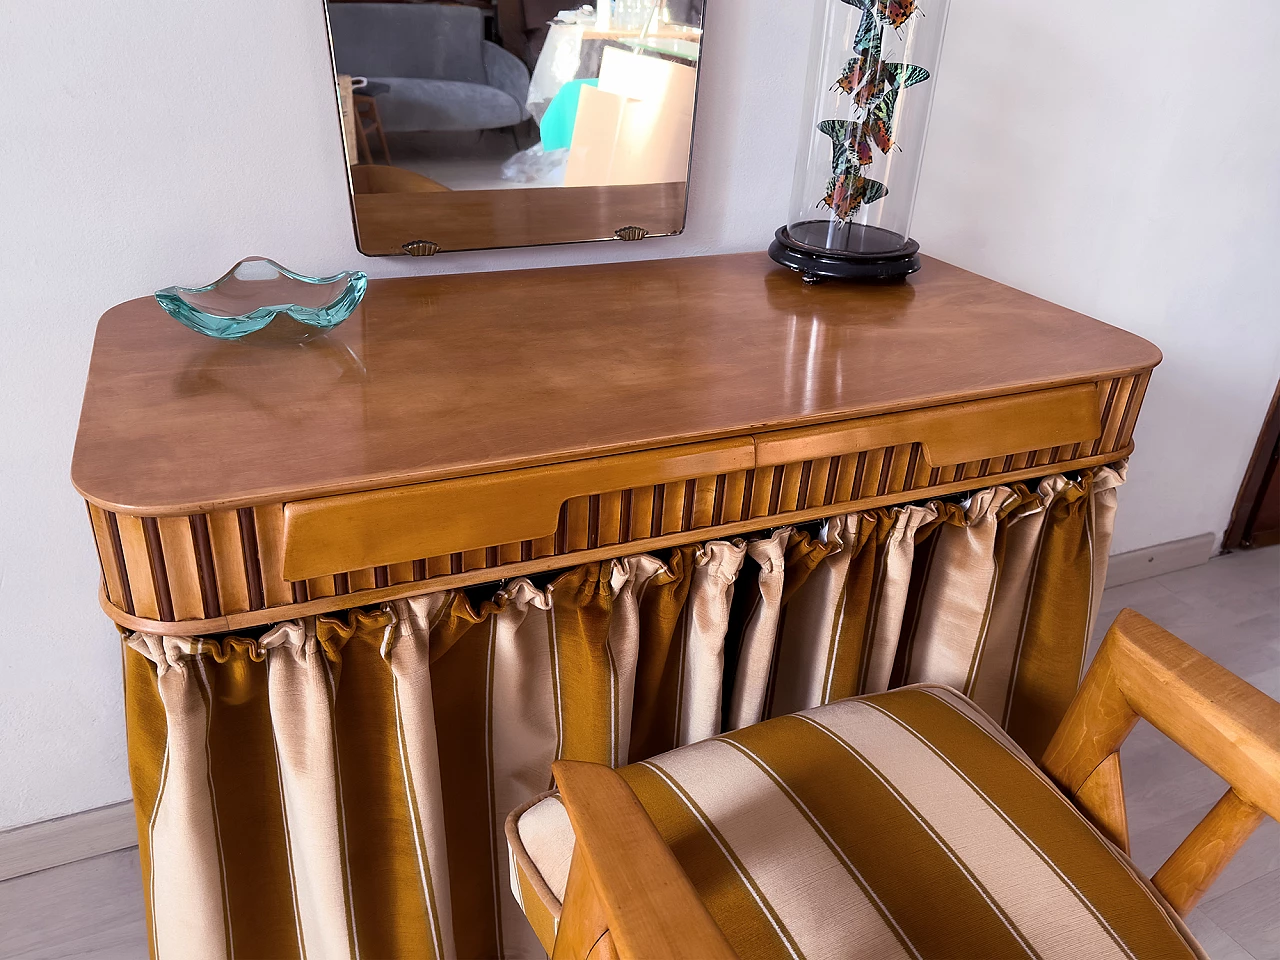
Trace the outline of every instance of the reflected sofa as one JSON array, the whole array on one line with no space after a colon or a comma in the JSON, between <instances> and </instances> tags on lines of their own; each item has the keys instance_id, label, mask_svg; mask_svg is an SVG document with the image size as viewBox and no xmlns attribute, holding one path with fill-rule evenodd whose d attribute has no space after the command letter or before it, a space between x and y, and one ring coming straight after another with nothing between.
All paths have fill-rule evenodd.
<instances>
[{"instance_id":1,"label":"reflected sofa","mask_svg":"<svg viewBox=\"0 0 1280 960\"><path fill-rule=\"evenodd\" d=\"M384 83L389 89L376 97L384 130L397 132L485 130L513 126L530 116L525 107L530 75L522 60L483 38L483 13L476 7L430 3L332 3L328 7L337 72Z\"/></svg>"}]
</instances>

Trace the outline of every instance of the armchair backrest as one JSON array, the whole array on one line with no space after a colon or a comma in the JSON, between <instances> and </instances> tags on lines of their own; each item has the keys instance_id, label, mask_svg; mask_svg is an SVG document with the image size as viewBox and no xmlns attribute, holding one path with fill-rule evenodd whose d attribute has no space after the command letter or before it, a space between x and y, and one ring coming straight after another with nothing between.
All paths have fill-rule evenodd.
<instances>
[{"instance_id":1,"label":"armchair backrest","mask_svg":"<svg viewBox=\"0 0 1280 960\"><path fill-rule=\"evenodd\" d=\"M487 80L483 56L483 13L476 7L437 3L329 3L328 8L336 67L340 73L370 77L400 77L460 81L485 84Z\"/></svg>"}]
</instances>

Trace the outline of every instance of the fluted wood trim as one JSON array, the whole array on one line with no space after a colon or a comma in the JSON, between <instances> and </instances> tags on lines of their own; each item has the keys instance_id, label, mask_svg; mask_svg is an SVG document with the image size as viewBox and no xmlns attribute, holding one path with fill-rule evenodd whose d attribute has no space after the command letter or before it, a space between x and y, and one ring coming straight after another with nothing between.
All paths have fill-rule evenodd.
<instances>
[{"instance_id":1,"label":"fluted wood trim","mask_svg":"<svg viewBox=\"0 0 1280 960\"><path fill-rule=\"evenodd\" d=\"M220 609L214 617L242 613L251 609L249 597L248 577L245 570L238 511L229 510L213 512L207 515Z\"/></svg>"},{"instance_id":2,"label":"fluted wood trim","mask_svg":"<svg viewBox=\"0 0 1280 960\"><path fill-rule=\"evenodd\" d=\"M249 606L254 610L260 609L265 605L254 508L240 508L237 512L240 540Z\"/></svg>"},{"instance_id":3,"label":"fluted wood trim","mask_svg":"<svg viewBox=\"0 0 1280 960\"><path fill-rule=\"evenodd\" d=\"M447 482L430 516L456 516L460 550L433 556L404 556L415 544L428 553L432 538L415 533L398 547L399 556L386 556L378 526L363 531L374 546L357 559L339 539L324 557L310 557L299 581L287 580L287 512L300 504L269 504L175 518L117 516L91 505L89 516L97 544L106 594L118 616L170 624L170 632L192 633L225 619L242 626L274 622L316 602L337 609L370 601L381 592L401 588L400 595L486 581L737 533L1090 467L1126 456L1149 372L1109 380L953 406L949 410L887 415L850 423L764 432L752 438L696 444L682 451L654 451L549 467L552 486L538 491L541 512L553 505L558 477L580 485L629 474L622 462L668 478L654 484L581 493L553 506L554 530L544 536L487 544L476 543L476 523L498 539L515 531L502 519L487 515L472 495L477 480ZM1006 442L1020 438L1097 434L1095 438L953 463L932 464L929 450L972 451L992 440L962 437L962 433L994 421ZM1052 397L1066 399L1068 410L1048 426L1009 426L990 411L1050 410ZM925 440L840 452L874 438L901 437L914 416ZM398 490L372 494L401 528L410 520L396 510ZM501 502L503 517L520 517L528 505L520 495ZM512 485L513 495L528 490L527 477L506 476L479 482ZM687 477L688 464L722 467L721 472ZM323 538L325 513L314 516L311 529ZM1092 409L1100 419L1090 431L1085 424ZM960 408L972 412L972 424L956 414ZM758 465L732 470L745 457ZM333 498L339 511L347 509L345 498Z\"/></svg>"},{"instance_id":4,"label":"fluted wood trim","mask_svg":"<svg viewBox=\"0 0 1280 960\"><path fill-rule=\"evenodd\" d=\"M581 563L599 561L712 539L731 537L781 526L920 499L936 497L973 490L974 482L960 480L904 495L899 493L834 504L663 535L640 537L624 544L613 544L566 554L539 554L531 550L529 559L490 568L464 570L461 555L431 558L412 563L416 575L425 565L428 576L382 588L339 595L334 592L333 576L307 581L309 601L197 620L170 622L129 614L112 603L102 591L99 598L105 612L117 623L129 629L180 636L189 636L245 629L292 618L315 615L417 595L554 570ZM1086 469L1129 456L1131 446L1117 452L1076 462L1063 469ZM997 482L1006 483L1040 477L1044 470L1029 468L999 477Z\"/></svg>"},{"instance_id":5,"label":"fluted wood trim","mask_svg":"<svg viewBox=\"0 0 1280 960\"><path fill-rule=\"evenodd\" d=\"M175 619L182 620L205 617L205 606L202 594L201 580L190 518L163 517L157 520L157 531L167 583L166 587Z\"/></svg>"},{"instance_id":6,"label":"fluted wood trim","mask_svg":"<svg viewBox=\"0 0 1280 960\"><path fill-rule=\"evenodd\" d=\"M157 620L161 619L160 609L158 605L152 576L151 563L141 518L120 514L114 516L118 532L121 555L134 611L138 616Z\"/></svg>"},{"instance_id":7,"label":"fluted wood trim","mask_svg":"<svg viewBox=\"0 0 1280 960\"><path fill-rule=\"evenodd\" d=\"M206 618L220 616L221 609L216 572L216 568L207 516L202 514L190 517L190 526L201 590L202 607Z\"/></svg>"},{"instance_id":8,"label":"fluted wood trim","mask_svg":"<svg viewBox=\"0 0 1280 960\"><path fill-rule=\"evenodd\" d=\"M132 612L132 604L127 585L127 578L119 543L119 536L114 517L95 505L88 504L88 511L97 549L105 587L107 594L116 605L127 608L127 612Z\"/></svg>"}]
</instances>

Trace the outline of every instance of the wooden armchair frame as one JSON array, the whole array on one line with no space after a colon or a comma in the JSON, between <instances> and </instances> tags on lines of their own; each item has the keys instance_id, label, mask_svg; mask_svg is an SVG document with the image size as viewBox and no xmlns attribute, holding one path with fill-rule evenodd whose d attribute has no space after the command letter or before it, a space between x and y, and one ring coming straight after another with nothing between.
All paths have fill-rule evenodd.
<instances>
[{"instance_id":1,"label":"wooden armchair frame","mask_svg":"<svg viewBox=\"0 0 1280 960\"><path fill-rule=\"evenodd\" d=\"M700 900L698 894L631 789L617 773L607 766L577 761L554 762L553 773L575 834L575 845L552 960L564 958L704 958L708 960L731 960L737 956Z\"/></svg>"},{"instance_id":2,"label":"wooden armchair frame","mask_svg":"<svg viewBox=\"0 0 1280 960\"><path fill-rule=\"evenodd\" d=\"M1140 717L1147 720L1228 782L1231 787L1152 878L1157 889L1181 916L1192 909L1266 814L1280 820L1280 704L1133 610L1125 610L1116 618L1040 764L1062 791L1119 847L1128 853L1128 832L1118 750ZM736 956L630 788L612 769L594 764L561 760L552 767L576 840L553 958L703 958L719 960Z\"/></svg>"},{"instance_id":3,"label":"wooden armchair frame","mask_svg":"<svg viewBox=\"0 0 1280 960\"><path fill-rule=\"evenodd\" d=\"M1129 838L1118 749L1141 717L1227 781L1229 789L1154 875L1151 881L1180 916L1185 916L1197 903L1266 814L1280 820L1280 704L1135 611L1124 609L1116 619L1040 762L1047 773L1107 837L1128 853Z\"/></svg>"}]
</instances>

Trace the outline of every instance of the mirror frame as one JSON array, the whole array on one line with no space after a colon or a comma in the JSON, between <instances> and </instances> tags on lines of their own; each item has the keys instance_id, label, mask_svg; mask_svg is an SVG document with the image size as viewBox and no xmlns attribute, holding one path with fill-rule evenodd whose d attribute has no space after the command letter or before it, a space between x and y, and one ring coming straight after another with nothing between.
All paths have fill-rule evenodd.
<instances>
[{"instance_id":1,"label":"mirror frame","mask_svg":"<svg viewBox=\"0 0 1280 960\"><path fill-rule=\"evenodd\" d=\"M356 193L350 164L345 177L357 250L366 257L431 256L435 254L615 240L630 241L683 234L685 227L704 57L700 51L694 83L694 97L685 180L681 182L603 186L515 188L414 193ZM342 97L327 0L318 0L324 19L340 141L346 158ZM704 0L702 33L705 37L708 1Z\"/></svg>"}]
</instances>

